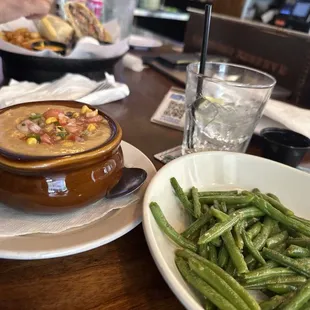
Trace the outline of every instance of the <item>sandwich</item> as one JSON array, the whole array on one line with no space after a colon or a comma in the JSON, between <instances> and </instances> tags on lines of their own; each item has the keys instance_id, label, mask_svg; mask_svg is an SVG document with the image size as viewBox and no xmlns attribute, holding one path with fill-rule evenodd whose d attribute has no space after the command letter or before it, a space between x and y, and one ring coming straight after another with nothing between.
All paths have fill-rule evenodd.
<instances>
[{"instance_id":1,"label":"sandwich","mask_svg":"<svg viewBox=\"0 0 310 310\"><path fill-rule=\"evenodd\" d=\"M36 25L38 30L42 37L46 38L48 40L66 44L70 43L73 37L74 33L74 29L64 20L57 16L49 14L40 20L36 21Z\"/></svg>"},{"instance_id":2,"label":"sandwich","mask_svg":"<svg viewBox=\"0 0 310 310\"><path fill-rule=\"evenodd\" d=\"M112 42L112 38L110 34L105 30L103 26L92 11L86 7L86 5L76 2L67 2L64 8L67 19L74 29L75 30L75 34L78 39L85 36L89 36L94 38L98 40L99 42L110 43Z\"/></svg>"}]
</instances>

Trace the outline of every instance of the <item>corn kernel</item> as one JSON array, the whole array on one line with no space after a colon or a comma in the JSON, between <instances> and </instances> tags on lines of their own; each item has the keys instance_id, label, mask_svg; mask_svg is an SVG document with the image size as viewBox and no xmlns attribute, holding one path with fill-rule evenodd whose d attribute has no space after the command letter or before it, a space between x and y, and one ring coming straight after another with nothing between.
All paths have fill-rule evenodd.
<instances>
[{"instance_id":1,"label":"corn kernel","mask_svg":"<svg viewBox=\"0 0 310 310\"><path fill-rule=\"evenodd\" d=\"M92 112L92 110L85 105L81 108L81 113L84 114L86 114L88 112Z\"/></svg>"},{"instance_id":2,"label":"corn kernel","mask_svg":"<svg viewBox=\"0 0 310 310\"><path fill-rule=\"evenodd\" d=\"M54 123L58 121L59 120L55 117L50 117L46 119L45 123L48 124Z\"/></svg>"},{"instance_id":3,"label":"corn kernel","mask_svg":"<svg viewBox=\"0 0 310 310\"><path fill-rule=\"evenodd\" d=\"M97 129L96 125L93 124L89 124L87 128L88 131L91 132L95 131Z\"/></svg>"},{"instance_id":4,"label":"corn kernel","mask_svg":"<svg viewBox=\"0 0 310 310\"><path fill-rule=\"evenodd\" d=\"M34 145L38 143L36 142L38 142L36 138L32 137L31 137L27 139L27 144L30 145Z\"/></svg>"},{"instance_id":5,"label":"corn kernel","mask_svg":"<svg viewBox=\"0 0 310 310\"><path fill-rule=\"evenodd\" d=\"M71 141L64 141L62 144L63 146L68 147L72 146L75 144Z\"/></svg>"},{"instance_id":6,"label":"corn kernel","mask_svg":"<svg viewBox=\"0 0 310 310\"><path fill-rule=\"evenodd\" d=\"M98 115L98 111L96 108L96 110L89 112L86 113L86 117L89 118L94 117Z\"/></svg>"},{"instance_id":7,"label":"corn kernel","mask_svg":"<svg viewBox=\"0 0 310 310\"><path fill-rule=\"evenodd\" d=\"M78 118L80 114L77 112L76 111L73 115L74 118Z\"/></svg>"}]
</instances>

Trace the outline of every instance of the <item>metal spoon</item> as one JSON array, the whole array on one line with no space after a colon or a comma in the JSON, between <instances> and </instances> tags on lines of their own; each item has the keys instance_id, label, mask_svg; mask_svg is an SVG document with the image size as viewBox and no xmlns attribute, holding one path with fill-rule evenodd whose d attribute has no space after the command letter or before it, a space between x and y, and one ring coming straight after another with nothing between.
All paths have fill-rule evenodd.
<instances>
[{"instance_id":1,"label":"metal spoon","mask_svg":"<svg viewBox=\"0 0 310 310\"><path fill-rule=\"evenodd\" d=\"M144 170L140 168L128 168L124 167L122 176L118 184L109 191L106 196L107 199L112 199L122 197L128 195L132 193L141 187L145 181L147 177L147 172Z\"/></svg>"}]
</instances>

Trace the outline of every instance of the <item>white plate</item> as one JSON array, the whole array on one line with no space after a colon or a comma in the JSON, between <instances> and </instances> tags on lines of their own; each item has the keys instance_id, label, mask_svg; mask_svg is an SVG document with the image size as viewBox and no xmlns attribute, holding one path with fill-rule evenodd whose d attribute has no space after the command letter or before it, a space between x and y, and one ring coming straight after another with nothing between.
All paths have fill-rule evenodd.
<instances>
[{"instance_id":1,"label":"white plate","mask_svg":"<svg viewBox=\"0 0 310 310\"><path fill-rule=\"evenodd\" d=\"M65 232L57 234L36 234L21 236L0 238L0 258L19 259L38 259L58 257L70 255L90 250L108 243L122 236L130 231L134 228L141 222L142 210L142 204L141 200L123 209L112 211L103 218L83 227L69 230ZM133 146L125 142L121 142L125 160L126 167L137 167L142 168L147 171L148 176L144 186L140 189L139 194L142 199L146 187L157 171L151 162L143 153Z\"/></svg>"},{"instance_id":2,"label":"white plate","mask_svg":"<svg viewBox=\"0 0 310 310\"><path fill-rule=\"evenodd\" d=\"M295 211L297 215L310 218L310 201L304 198L308 196L310 185L310 175L293 168L261 158L245 154L225 152L207 152L188 155L177 159L164 166L156 175L151 182L145 194L143 205L143 225L146 239L152 255L162 275L174 293L187 309L198 310L203 309L194 293L184 281L177 269L174 262L174 251L177 247L160 231L149 209L149 202L154 201L160 205L169 223L179 232L183 231L186 226L186 216L179 206L170 184L170 178L174 176L185 190L193 186L206 190L242 188L247 189L259 188L264 192L271 192L277 195L287 207Z\"/></svg>"},{"instance_id":3,"label":"white plate","mask_svg":"<svg viewBox=\"0 0 310 310\"><path fill-rule=\"evenodd\" d=\"M162 46L162 42L158 40L152 38L140 36L138 35L131 35L129 38L129 45L133 47L140 48L151 48L160 47Z\"/></svg>"}]
</instances>

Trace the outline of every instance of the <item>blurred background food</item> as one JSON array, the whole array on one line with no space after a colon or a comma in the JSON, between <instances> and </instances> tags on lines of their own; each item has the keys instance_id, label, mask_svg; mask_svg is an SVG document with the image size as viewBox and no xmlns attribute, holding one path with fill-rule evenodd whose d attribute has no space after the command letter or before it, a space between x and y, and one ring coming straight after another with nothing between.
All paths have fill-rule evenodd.
<instances>
[{"instance_id":1,"label":"blurred background food","mask_svg":"<svg viewBox=\"0 0 310 310\"><path fill-rule=\"evenodd\" d=\"M65 5L65 11L68 22L71 24L75 32L76 37L80 39L85 36L90 36L96 38L100 42L107 42L111 43L112 41L111 35L106 31L94 12L93 12L86 6L83 4L70 2Z\"/></svg>"},{"instance_id":2,"label":"blurred background food","mask_svg":"<svg viewBox=\"0 0 310 310\"><path fill-rule=\"evenodd\" d=\"M0 31L0 39L12 44L28 49L32 49L32 43L42 42L38 46L50 48L50 46L43 44L45 40L65 44L68 46L74 46L78 39L87 36L92 37L102 43L113 43L112 37L102 24L93 11L88 8L85 4L77 2L70 2L66 3L64 8L66 13L65 18L50 14L39 20L35 20L34 22L38 32L33 32L26 28L20 28L13 31Z\"/></svg>"},{"instance_id":3,"label":"blurred background food","mask_svg":"<svg viewBox=\"0 0 310 310\"><path fill-rule=\"evenodd\" d=\"M54 41L66 44L68 44L73 38L74 33L74 29L70 26L70 24L63 19L57 16L49 14L50 15L48 15L42 19L35 22L36 25L38 30L43 37L51 41Z\"/></svg>"},{"instance_id":4,"label":"blurred background food","mask_svg":"<svg viewBox=\"0 0 310 310\"><path fill-rule=\"evenodd\" d=\"M10 43L27 49L31 49L32 44L39 41L42 41L43 39L39 32L32 32L26 28L20 28L14 31L4 31L0 32L0 37L1 39Z\"/></svg>"}]
</instances>

